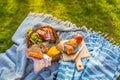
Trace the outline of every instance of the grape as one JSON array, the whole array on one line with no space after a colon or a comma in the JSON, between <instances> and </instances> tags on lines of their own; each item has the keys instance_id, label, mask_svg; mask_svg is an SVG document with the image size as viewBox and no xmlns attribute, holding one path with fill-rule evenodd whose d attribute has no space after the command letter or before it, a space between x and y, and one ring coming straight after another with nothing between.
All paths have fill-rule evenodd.
<instances>
[{"instance_id":1,"label":"grape","mask_svg":"<svg viewBox=\"0 0 120 80\"><path fill-rule=\"evenodd\" d=\"M32 31L32 28L28 28L27 34L30 35Z\"/></svg>"},{"instance_id":2,"label":"grape","mask_svg":"<svg viewBox=\"0 0 120 80\"><path fill-rule=\"evenodd\" d=\"M38 46L40 43L41 42L37 42Z\"/></svg>"},{"instance_id":3,"label":"grape","mask_svg":"<svg viewBox=\"0 0 120 80\"><path fill-rule=\"evenodd\" d=\"M36 38L36 34L34 32L31 36L31 37L34 41Z\"/></svg>"},{"instance_id":4,"label":"grape","mask_svg":"<svg viewBox=\"0 0 120 80\"><path fill-rule=\"evenodd\" d=\"M31 35L31 39L37 44L39 44L43 42L40 38L37 37L36 33L34 33ZM28 28L28 30L27 34L30 35L32 31L32 28Z\"/></svg>"}]
</instances>

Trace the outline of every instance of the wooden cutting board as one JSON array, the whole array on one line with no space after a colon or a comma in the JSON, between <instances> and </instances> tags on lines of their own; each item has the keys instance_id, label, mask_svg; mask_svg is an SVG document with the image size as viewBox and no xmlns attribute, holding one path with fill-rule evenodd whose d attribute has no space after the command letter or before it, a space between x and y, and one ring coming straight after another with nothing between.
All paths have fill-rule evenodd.
<instances>
[{"instance_id":1,"label":"wooden cutting board","mask_svg":"<svg viewBox=\"0 0 120 80\"><path fill-rule=\"evenodd\" d=\"M67 55L67 54L62 52L62 59L65 61L72 61L70 60L75 61L77 69L80 70L84 69L82 63L81 59L84 58L89 58L90 56L90 54L84 41L83 41L81 45L84 45L81 51L79 51L75 54L71 55Z\"/></svg>"}]
</instances>

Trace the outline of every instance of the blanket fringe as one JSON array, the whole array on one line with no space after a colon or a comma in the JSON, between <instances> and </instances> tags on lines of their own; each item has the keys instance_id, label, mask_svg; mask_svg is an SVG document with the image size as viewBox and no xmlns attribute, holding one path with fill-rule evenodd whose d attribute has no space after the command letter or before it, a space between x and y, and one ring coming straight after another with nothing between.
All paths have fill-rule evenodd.
<instances>
[{"instance_id":1,"label":"blanket fringe","mask_svg":"<svg viewBox=\"0 0 120 80\"><path fill-rule=\"evenodd\" d=\"M77 28L76 24L74 24L69 21L62 21L61 19L57 19L57 18L50 14L39 13L35 13L31 12L27 15L30 16L38 16L42 19L43 23L46 19L50 21L51 22L61 25L63 25L67 27ZM110 41L111 44L117 47L120 47L120 43L119 43L115 41L114 40L113 38L109 38L108 35L109 34L106 34L100 31L96 32L94 30L93 31L91 27L89 30L86 26L83 26L78 28L83 29L86 31L86 32L95 34L99 34L103 36L104 38L105 39L109 41Z\"/></svg>"}]
</instances>

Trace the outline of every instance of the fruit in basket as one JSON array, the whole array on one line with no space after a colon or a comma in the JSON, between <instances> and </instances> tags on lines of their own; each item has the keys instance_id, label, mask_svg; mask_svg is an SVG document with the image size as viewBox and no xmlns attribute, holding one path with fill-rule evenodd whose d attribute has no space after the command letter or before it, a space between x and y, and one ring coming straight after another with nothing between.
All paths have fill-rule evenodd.
<instances>
[{"instance_id":1,"label":"fruit in basket","mask_svg":"<svg viewBox=\"0 0 120 80\"><path fill-rule=\"evenodd\" d=\"M59 38L57 34L55 29L50 26L41 26L43 27L39 27L32 29L33 28L29 28L27 34L26 33L26 38L27 46L29 47L34 44L38 44L38 45L45 41L50 42L51 43L56 42L60 39Z\"/></svg>"},{"instance_id":2,"label":"fruit in basket","mask_svg":"<svg viewBox=\"0 0 120 80\"><path fill-rule=\"evenodd\" d=\"M28 49L30 50L31 46L32 47L32 51L30 51L32 52L28 51L30 53L28 53L31 57L33 56L34 58L38 58L40 59L44 57L46 56L44 56L40 57L41 54L38 53L46 54L47 56L47 53L49 58L49 56L52 57L52 62L55 62L59 60L60 58L59 52L61 52L57 50L55 46L52 45L56 45L56 42L59 41L59 38L55 29L50 26L40 26L39 28L39 26L36 28L32 28L34 29L30 28L28 30L26 36L26 41ZM35 51L36 51L37 48L37 51L42 51L41 52L33 52L34 49ZM36 44L37 47L35 47ZM33 47L34 45L34 48ZM53 53L54 52L56 53ZM37 55L39 56L36 56Z\"/></svg>"},{"instance_id":3,"label":"fruit in basket","mask_svg":"<svg viewBox=\"0 0 120 80\"><path fill-rule=\"evenodd\" d=\"M27 35L30 35L32 32L32 28L28 28Z\"/></svg>"},{"instance_id":4,"label":"fruit in basket","mask_svg":"<svg viewBox=\"0 0 120 80\"><path fill-rule=\"evenodd\" d=\"M27 34L29 37L31 35L31 39L33 43L38 44L38 45L43 42L42 39L38 38L36 34L37 33L30 34L32 33L32 28L29 28Z\"/></svg>"}]
</instances>

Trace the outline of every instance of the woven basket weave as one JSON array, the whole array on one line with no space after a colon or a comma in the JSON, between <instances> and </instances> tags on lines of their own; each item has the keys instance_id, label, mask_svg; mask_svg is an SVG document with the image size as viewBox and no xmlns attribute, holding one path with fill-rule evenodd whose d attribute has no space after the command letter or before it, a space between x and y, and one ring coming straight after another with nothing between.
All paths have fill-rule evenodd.
<instances>
[{"instance_id":1,"label":"woven basket weave","mask_svg":"<svg viewBox=\"0 0 120 80\"><path fill-rule=\"evenodd\" d=\"M59 43L59 38L57 34L55 29L50 26L39 26L41 27L34 28L30 34L28 34L30 35L26 34L26 40L27 46L28 48L35 44L36 44L31 38L32 34L38 31L39 30L41 30L43 28L47 28L51 30L52 30L52 34L54 38L48 41L50 43L55 43L55 45L58 41ZM55 62L59 60L60 58L60 54L57 55L53 57L52 58L52 62Z\"/></svg>"}]
</instances>

